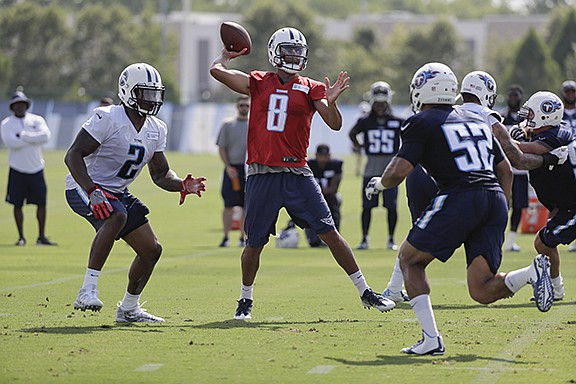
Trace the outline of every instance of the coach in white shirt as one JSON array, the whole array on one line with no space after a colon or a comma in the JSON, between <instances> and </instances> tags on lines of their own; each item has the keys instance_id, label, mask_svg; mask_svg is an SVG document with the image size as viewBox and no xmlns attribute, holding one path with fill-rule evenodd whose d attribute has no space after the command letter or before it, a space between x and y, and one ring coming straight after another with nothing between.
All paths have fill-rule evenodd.
<instances>
[{"instance_id":1,"label":"coach in white shirt","mask_svg":"<svg viewBox=\"0 0 576 384\"><path fill-rule=\"evenodd\" d=\"M19 238L15 245L23 247L26 243L23 230L23 213L22 208L24 203L37 205L37 217L39 228L39 235L36 242L37 245L57 245L47 239L45 235L47 189L44 177L44 160L42 154L42 147L51 137L50 131L45 121L41 116L27 112L31 103L23 92L17 91L10 100L9 107L13 114L2 121L1 126L1 138L9 150L9 166L10 166L6 201L14 206L14 216L19 234Z\"/></svg>"}]
</instances>

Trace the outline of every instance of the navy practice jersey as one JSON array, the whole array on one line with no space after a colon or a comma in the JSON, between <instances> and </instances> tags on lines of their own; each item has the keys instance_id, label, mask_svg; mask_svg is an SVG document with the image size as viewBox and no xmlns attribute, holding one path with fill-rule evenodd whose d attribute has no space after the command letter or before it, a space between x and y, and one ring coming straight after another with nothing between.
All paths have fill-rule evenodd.
<instances>
[{"instance_id":1,"label":"navy practice jersey","mask_svg":"<svg viewBox=\"0 0 576 384\"><path fill-rule=\"evenodd\" d=\"M313 173L314 177L320 186L324 189L329 185L331 180L334 176L338 174L342 174L342 168L343 162L340 160L332 159L327 163L325 168L320 168L318 163L316 159L308 160L308 164L311 169Z\"/></svg>"},{"instance_id":2,"label":"navy practice jersey","mask_svg":"<svg viewBox=\"0 0 576 384\"><path fill-rule=\"evenodd\" d=\"M407 119L402 129L402 144L397 156L405 159L415 166L420 163L435 180L440 190L440 194L451 191L472 188L478 188L496 190L501 190L498 180L494 172L494 165L503 160L503 156L489 126L479 115L463 109L456 110L451 106L443 106L430 109L417 114ZM495 161L495 154L498 155Z\"/></svg>"},{"instance_id":3,"label":"navy practice jersey","mask_svg":"<svg viewBox=\"0 0 576 384\"><path fill-rule=\"evenodd\" d=\"M394 155L398 151L400 140L400 130L403 120L399 118L392 116L381 118L374 117L373 115L358 119L356 124L352 129L358 133L363 132L363 144L366 155Z\"/></svg>"},{"instance_id":4,"label":"navy practice jersey","mask_svg":"<svg viewBox=\"0 0 576 384\"><path fill-rule=\"evenodd\" d=\"M561 165L555 165L550 171L550 167L541 167L530 171L530 183L534 188L539 200L548 210L552 210L557 207L564 208L576 208L576 180L575 175L576 169L575 142L573 141L571 129L561 126L557 126L542 132L535 134L531 141L541 143L551 150L569 144L569 156L567 161Z\"/></svg>"},{"instance_id":5,"label":"navy practice jersey","mask_svg":"<svg viewBox=\"0 0 576 384\"><path fill-rule=\"evenodd\" d=\"M574 137L575 135L576 137L576 113L573 109L570 114L565 108L565 111L563 117L563 121L571 131Z\"/></svg>"}]
</instances>

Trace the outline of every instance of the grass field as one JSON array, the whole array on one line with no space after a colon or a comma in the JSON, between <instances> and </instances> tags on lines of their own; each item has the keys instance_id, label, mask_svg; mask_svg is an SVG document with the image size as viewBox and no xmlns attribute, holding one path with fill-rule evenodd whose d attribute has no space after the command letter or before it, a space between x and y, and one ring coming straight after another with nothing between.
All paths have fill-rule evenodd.
<instances>
[{"instance_id":1,"label":"grass field","mask_svg":"<svg viewBox=\"0 0 576 384\"><path fill-rule=\"evenodd\" d=\"M566 290L566 300L556 303L548 313L540 313L530 301L531 291L527 286L513 298L486 307L469 299L465 281L465 260L461 249L445 264L434 262L428 269L436 318L447 348L444 357L409 357L398 352L420 339L420 329L408 304L402 304L388 314L363 309L354 287L326 249L309 249L302 238L299 249L276 249L272 241L265 249L254 293L253 321L231 321L240 287L239 247L218 248L221 237L220 161L214 156L196 156L168 153L171 165L181 176L187 172L208 177L207 192L201 199L189 196L184 206L178 206L178 195L167 193L153 186L146 172L130 187L151 209L150 219L165 251L142 297L149 312L166 318L166 324L115 325L114 319L116 304L122 297L127 283L127 270L133 256L130 248L118 241L100 277L100 297L106 305L100 313L77 312L71 307L82 282L94 230L67 207L64 197L64 175L63 152L47 152L46 156L49 193L47 234L59 247L35 247L37 233L34 207L25 207L27 247L13 247L17 237L10 204L0 204L0 383L382 383L576 383L576 255L564 251L562 268ZM374 212L370 250L355 253L371 287L380 292L386 286L396 254L385 249L387 232L383 208ZM354 175L353 158L346 158L342 192L344 197L342 234L354 247L360 239L360 178ZM520 253L505 253L501 271L524 267L533 259L532 235L519 235ZM403 239L410 225L402 188L397 243ZM0 192L5 193L7 175L7 152L0 150ZM284 226L287 219L284 213L279 223Z\"/></svg>"}]
</instances>

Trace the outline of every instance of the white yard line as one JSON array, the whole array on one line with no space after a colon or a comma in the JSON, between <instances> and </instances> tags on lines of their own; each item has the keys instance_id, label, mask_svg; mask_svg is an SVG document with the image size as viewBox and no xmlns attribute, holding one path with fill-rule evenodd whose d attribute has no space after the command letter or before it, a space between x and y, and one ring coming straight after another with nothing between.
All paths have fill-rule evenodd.
<instances>
[{"instance_id":1,"label":"white yard line","mask_svg":"<svg viewBox=\"0 0 576 384\"><path fill-rule=\"evenodd\" d=\"M156 363L152 363L148 364L145 364L138 367L133 371L137 372L149 372L157 370L164 366L164 364Z\"/></svg>"},{"instance_id":2,"label":"white yard line","mask_svg":"<svg viewBox=\"0 0 576 384\"><path fill-rule=\"evenodd\" d=\"M17 290L34 288L42 286L64 283L69 281L83 278L85 274L76 274L65 277L60 278L45 282L41 282L27 285L16 286L3 288L0 288L0 292L7 292ZM179 257L160 259L161 267L172 262L180 261L188 259L192 259L209 256L222 251L218 249L219 250L210 251L191 255L179 256ZM105 269L101 274L110 274L120 272L124 272L128 270L129 266L107 270Z\"/></svg>"},{"instance_id":3,"label":"white yard line","mask_svg":"<svg viewBox=\"0 0 576 384\"><path fill-rule=\"evenodd\" d=\"M331 365L320 365L314 367L307 372L307 374L327 374L331 372L337 366Z\"/></svg>"}]
</instances>

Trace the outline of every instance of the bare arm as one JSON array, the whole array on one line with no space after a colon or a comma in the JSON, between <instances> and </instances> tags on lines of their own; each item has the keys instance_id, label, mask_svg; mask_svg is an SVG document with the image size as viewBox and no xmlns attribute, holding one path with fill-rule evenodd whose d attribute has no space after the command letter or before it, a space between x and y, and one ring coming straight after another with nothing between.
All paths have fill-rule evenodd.
<instances>
[{"instance_id":1,"label":"bare arm","mask_svg":"<svg viewBox=\"0 0 576 384\"><path fill-rule=\"evenodd\" d=\"M161 188L168 191L180 191L181 187L182 179L178 177L174 171L170 169L170 167L164 152L155 152L148 164L149 172L154 183Z\"/></svg>"},{"instance_id":2,"label":"bare arm","mask_svg":"<svg viewBox=\"0 0 576 384\"><path fill-rule=\"evenodd\" d=\"M538 143L518 143L511 138L505 126L500 123L496 123L492 126L492 130L496 138L499 142L506 156L514 168L525 170L529 170L541 167L545 160L539 155L546 153L550 150Z\"/></svg>"},{"instance_id":3,"label":"bare arm","mask_svg":"<svg viewBox=\"0 0 576 384\"><path fill-rule=\"evenodd\" d=\"M360 131L357 123L350 131L349 133L349 137L353 144L353 146L355 150L359 150L361 149L361 145L359 141L358 140L357 136L360 132Z\"/></svg>"},{"instance_id":4,"label":"bare arm","mask_svg":"<svg viewBox=\"0 0 576 384\"><path fill-rule=\"evenodd\" d=\"M326 92L326 99L318 100L314 101L314 105L320 115L326 124L333 130L337 131L341 129L342 125L342 115L337 105L336 101L340 94L350 87L348 83L350 78L347 76L347 72L341 71L336 81L332 87L329 78L325 76Z\"/></svg>"},{"instance_id":5,"label":"bare arm","mask_svg":"<svg viewBox=\"0 0 576 384\"><path fill-rule=\"evenodd\" d=\"M400 157L394 156L393 158L386 168L382 176L381 182L385 189L392 188L401 184L404 179L412 172L414 168L412 164L407 160Z\"/></svg>"},{"instance_id":6,"label":"bare arm","mask_svg":"<svg viewBox=\"0 0 576 384\"><path fill-rule=\"evenodd\" d=\"M237 169L230 165L230 164L227 152L226 153L226 148L219 146L219 154L225 166L226 171L228 175L230 178L234 178L238 176Z\"/></svg>"},{"instance_id":7,"label":"bare arm","mask_svg":"<svg viewBox=\"0 0 576 384\"><path fill-rule=\"evenodd\" d=\"M323 194L326 195L333 195L337 193L338 191L339 186L342 179L342 175L340 172L330 179L330 183L327 187L323 189Z\"/></svg>"},{"instance_id":8,"label":"bare arm","mask_svg":"<svg viewBox=\"0 0 576 384\"><path fill-rule=\"evenodd\" d=\"M95 185L93 181L88 174L84 160L84 158L95 151L100 145L92 136L83 129L81 129L77 135L73 143L66 153L64 161L75 181L86 191L93 189Z\"/></svg>"},{"instance_id":9,"label":"bare arm","mask_svg":"<svg viewBox=\"0 0 576 384\"><path fill-rule=\"evenodd\" d=\"M213 62L210 69L211 76L231 89L242 94L249 95L250 91L249 84L250 86L249 75L241 71L228 69L228 62L232 59L242 55L244 51L238 52L231 52L223 49L221 53Z\"/></svg>"}]
</instances>

